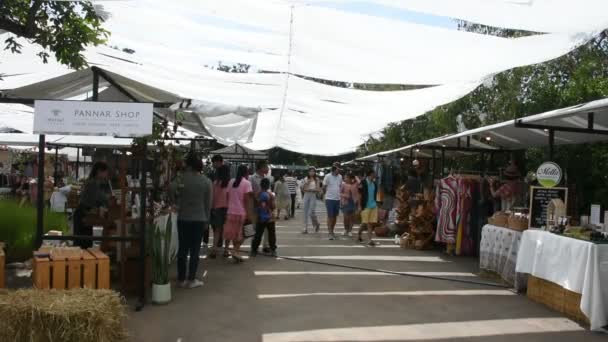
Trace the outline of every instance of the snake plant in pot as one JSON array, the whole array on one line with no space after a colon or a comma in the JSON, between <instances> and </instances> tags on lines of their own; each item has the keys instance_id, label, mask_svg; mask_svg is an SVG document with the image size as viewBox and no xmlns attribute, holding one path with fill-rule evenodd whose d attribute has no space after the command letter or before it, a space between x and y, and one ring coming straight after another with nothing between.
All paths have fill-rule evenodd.
<instances>
[{"instance_id":1,"label":"snake plant in pot","mask_svg":"<svg viewBox=\"0 0 608 342\"><path fill-rule=\"evenodd\" d=\"M152 244L153 276L152 297L152 301L157 304L165 304L171 301L171 288L169 280L169 269L171 262L175 255L175 251L171 249L172 231L172 213L159 216L154 220L154 224Z\"/></svg>"}]
</instances>

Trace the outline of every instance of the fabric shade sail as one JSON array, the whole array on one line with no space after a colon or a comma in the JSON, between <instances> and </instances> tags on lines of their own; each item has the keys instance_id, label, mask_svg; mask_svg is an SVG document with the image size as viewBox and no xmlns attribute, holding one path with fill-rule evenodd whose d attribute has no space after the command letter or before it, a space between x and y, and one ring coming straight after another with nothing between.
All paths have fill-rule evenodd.
<instances>
[{"instance_id":1,"label":"fabric shade sail","mask_svg":"<svg viewBox=\"0 0 608 342\"><path fill-rule=\"evenodd\" d=\"M605 14L608 10L608 2L601 0L431 0L344 0L343 2L364 2L404 9L433 15L460 19L493 27L515 29L536 32L581 32L608 28L608 18ZM324 2L328 1L302 0L307 3Z\"/></svg>"},{"instance_id":2,"label":"fabric shade sail","mask_svg":"<svg viewBox=\"0 0 608 342\"><path fill-rule=\"evenodd\" d=\"M434 85L455 82L476 81L486 76L515 67L543 62L560 56L592 38L600 29L537 35L538 36L509 39L393 20L314 6L295 6L291 9L285 1L272 4L246 5L240 0L217 1L212 5L189 1L174 3L157 0L136 0L125 2L108 2L103 5L112 15L106 25L113 34L109 42L145 54L153 54L160 58L171 56L171 63L187 65L215 65L220 61L227 63L247 63L261 70L285 72L328 80L363 83ZM264 17L268 24L280 28L272 31L265 25L252 30L249 26L235 25L243 20L241 12L253 17ZM192 13L221 14L222 19L236 24L227 26L222 22L213 25L213 20L203 20ZM266 17L265 12L278 13L274 18ZM158 27L159 22L164 23L161 31ZM133 17L141 18L135 24Z\"/></svg>"},{"instance_id":3,"label":"fabric shade sail","mask_svg":"<svg viewBox=\"0 0 608 342\"><path fill-rule=\"evenodd\" d=\"M103 71L115 84L101 78L100 100L180 103L184 99L192 99L194 105L183 113L184 127L201 134L210 134L224 144L241 143L255 149L266 149L277 146L293 151L310 154L337 155L353 151L371 134L394 122L412 118L464 96L496 73L519 66L539 63L561 56L595 36L596 30L557 30L553 33L510 39L441 28L305 5L298 2L229 0L212 2L189 0L170 2L158 0L135 0L122 2L103 2L103 8L110 15L105 25L112 33L107 46L89 48L84 53L89 63ZM15 56L6 51L0 52L0 68L11 71L0 82L4 94L12 97L58 99L85 99L90 97L92 88L92 69L72 71L52 60L44 65L35 54L41 49L23 41L23 53ZM402 91L368 91L336 87L313 82L309 77L351 83L402 84L425 86L421 89ZM209 69L220 61L227 64L242 63L253 65L249 73L230 73ZM174 110L159 109L158 114L177 121ZM126 96L116 84L131 95Z\"/></svg>"}]
</instances>

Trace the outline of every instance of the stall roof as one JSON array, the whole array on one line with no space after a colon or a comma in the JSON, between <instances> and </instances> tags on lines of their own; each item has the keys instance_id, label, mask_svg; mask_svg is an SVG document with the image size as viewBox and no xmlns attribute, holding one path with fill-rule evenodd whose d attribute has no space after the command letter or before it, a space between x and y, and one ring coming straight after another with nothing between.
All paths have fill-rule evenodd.
<instances>
[{"instance_id":1,"label":"stall roof","mask_svg":"<svg viewBox=\"0 0 608 342\"><path fill-rule=\"evenodd\" d=\"M102 136L73 136L51 135L46 135L46 143L49 145L76 147L85 147L90 146L108 148L121 148L130 147L132 143L132 139L128 138L118 138ZM0 145L17 146L38 146L39 140L39 135L15 133L0 133Z\"/></svg>"},{"instance_id":2,"label":"stall roof","mask_svg":"<svg viewBox=\"0 0 608 342\"><path fill-rule=\"evenodd\" d=\"M233 145L222 148L211 152L212 156L217 154L222 155L223 158L229 160L246 160L251 161L260 160L264 160L268 159L268 155L264 152L254 150L243 146L239 144L233 144Z\"/></svg>"},{"instance_id":3,"label":"stall roof","mask_svg":"<svg viewBox=\"0 0 608 342\"><path fill-rule=\"evenodd\" d=\"M459 133L431 139L399 148L378 153L363 157L357 160L374 160L380 157L396 154L407 155L413 150L416 156L429 156L432 149L446 148L446 153L452 154L487 151L520 150L532 147L547 146L549 142L549 129L555 129L554 144L560 145L592 143L608 140L608 98L590 102L500 123L469 130Z\"/></svg>"}]
</instances>

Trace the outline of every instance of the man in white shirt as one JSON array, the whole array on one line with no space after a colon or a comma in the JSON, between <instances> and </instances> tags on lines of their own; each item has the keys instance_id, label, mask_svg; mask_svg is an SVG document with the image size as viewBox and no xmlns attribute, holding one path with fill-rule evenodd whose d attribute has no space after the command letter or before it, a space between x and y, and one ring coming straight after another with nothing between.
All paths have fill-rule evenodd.
<instances>
[{"instance_id":1,"label":"man in white shirt","mask_svg":"<svg viewBox=\"0 0 608 342\"><path fill-rule=\"evenodd\" d=\"M328 174L324 177L323 186L323 191L325 195L325 201L327 210L328 220L329 240L335 240L336 238L334 231L340 209L340 204L342 181L342 177L339 173L339 170L337 166L333 166L330 174Z\"/></svg>"},{"instance_id":2,"label":"man in white shirt","mask_svg":"<svg viewBox=\"0 0 608 342\"><path fill-rule=\"evenodd\" d=\"M63 184L59 184L60 187L55 188L51 196L50 201L50 207L53 212L57 212L66 213L66 208L67 198L71 190L71 186L63 186Z\"/></svg>"}]
</instances>

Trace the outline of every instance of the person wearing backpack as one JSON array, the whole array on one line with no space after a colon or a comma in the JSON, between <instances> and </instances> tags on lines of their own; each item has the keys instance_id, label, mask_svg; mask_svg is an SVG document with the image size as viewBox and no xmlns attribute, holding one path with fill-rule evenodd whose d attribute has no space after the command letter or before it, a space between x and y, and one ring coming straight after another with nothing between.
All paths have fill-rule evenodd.
<instances>
[{"instance_id":1,"label":"person wearing backpack","mask_svg":"<svg viewBox=\"0 0 608 342\"><path fill-rule=\"evenodd\" d=\"M260 184L261 190L259 194L257 194L257 215L256 232L251 247L250 254L251 258L257 256L259 246L261 242L264 232L267 231L271 256L275 257L277 256L276 251L277 247L276 240L276 227L273 215L275 208L275 201L274 194L270 190L270 182L268 178L262 179Z\"/></svg>"}]
</instances>

